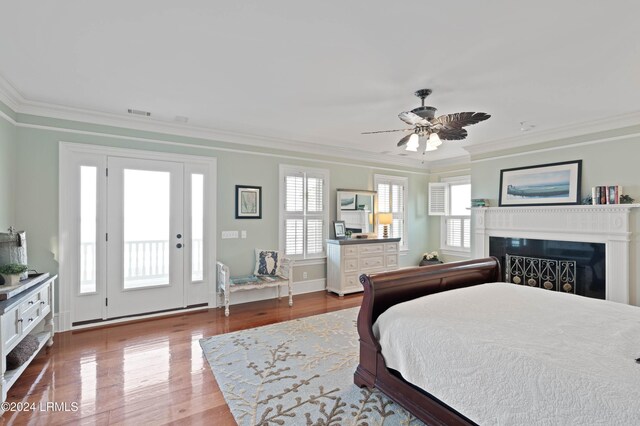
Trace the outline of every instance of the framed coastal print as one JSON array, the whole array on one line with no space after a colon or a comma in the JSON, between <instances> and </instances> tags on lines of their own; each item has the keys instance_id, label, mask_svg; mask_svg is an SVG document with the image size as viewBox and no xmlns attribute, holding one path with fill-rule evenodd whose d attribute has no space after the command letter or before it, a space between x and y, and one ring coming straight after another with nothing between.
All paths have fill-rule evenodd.
<instances>
[{"instance_id":1,"label":"framed coastal print","mask_svg":"<svg viewBox=\"0 0 640 426\"><path fill-rule=\"evenodd\" d=\"M236 185L235 219L261 219L262 215L261 204L262 204L261 187L255 186Z\"/></svg>"},{"instance_id":2,"label":"framed coastal print","mask_svg":"<svg viewBox=\"0 0 640 426\"><path fill-rule=\"evenodd\" d=\"M580 200L581 170L582 160L571 161L508 169L500 170L500 185L499 206L506 206L564 205L579 204Z\"/></svg>"},{"instance_id":3,"label":"framed coastal print","mask_svg":"<svg viewBox=\"0 0 640 426\"><path fill-rule=\"evenodd\" d=\"M340 209L343 210L355 210L356 208L356 193L354 192L342 192L341 190L340 195Z\"/></svg>"}]
</instances>

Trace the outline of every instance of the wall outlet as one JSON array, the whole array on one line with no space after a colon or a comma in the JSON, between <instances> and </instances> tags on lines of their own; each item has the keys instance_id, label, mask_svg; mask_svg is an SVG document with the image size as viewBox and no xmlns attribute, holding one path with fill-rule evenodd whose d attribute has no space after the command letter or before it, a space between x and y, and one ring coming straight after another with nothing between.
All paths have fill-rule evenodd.
<instances>
[{"instance_id":1,"label":"wall outlet","mask_svg":"<svg viewBox=\"0 0 640 426\"><path fill-rule=\"evenodd\" d=\"M222 236L221 234L222 239L237 239L238 237L238 231L222 231Z\"/></svg>"},{"instance_id":2,"label":"wall outlet","mask_svg":"<svg viewBox=\"0 0 640 426\"><path fill-rule=\"evenodd\" d=\"M305 270L303 273L303 279L307 280L306 279L308 278L308 274Z\"/></svg>"},{"instance_id":3,"label":"wall outlet","mask_svg":"<svg viewBox=\"0 0 640 426\"><path fill-rule=\"evenodd\" d=\"M241 237L242 239L246 239L247 237L247 232L246 230L242 230L241 233Z\"/></svg>"}]
</instances>

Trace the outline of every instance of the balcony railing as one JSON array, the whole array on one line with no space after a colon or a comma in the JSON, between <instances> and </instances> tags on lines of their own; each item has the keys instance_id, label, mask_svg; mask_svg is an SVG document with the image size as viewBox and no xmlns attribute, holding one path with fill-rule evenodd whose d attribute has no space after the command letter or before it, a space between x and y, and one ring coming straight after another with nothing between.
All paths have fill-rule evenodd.
<instances>
[{"instance_id":1,"label":"balcony railing","mask_svg":"<svg viewBox=\"0 0 640 426\"><path fill-rule=\"evenodd\" d=\"M150 240L148 241L130 241L124 243L124 282L141 281L155 282L169 276L169 241ZM80 250L80 273L81 293L95 291L96 269L96 243L81 243ZM191 241L191 253L192 261L191 270L192 281L198 281L203 279L203 240L199 239Z\"/></svg>"}]
</instances>

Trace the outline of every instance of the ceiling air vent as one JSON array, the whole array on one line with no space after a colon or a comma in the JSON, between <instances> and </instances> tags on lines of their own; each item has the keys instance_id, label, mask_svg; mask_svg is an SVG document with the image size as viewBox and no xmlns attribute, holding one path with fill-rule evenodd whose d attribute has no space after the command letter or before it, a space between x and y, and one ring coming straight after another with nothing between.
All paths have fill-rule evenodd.
<instances>
[{"instance_id":1,"label":"ceiling air vent","mask_svg":"<svg viewBox=\"0 0 640 426\"><path fill-rule=\"evenodd\" d=\"M147 111L145 111L134 109L128 109L128 113L141 116L150 117L151 115L151 113Z\"/></svg>"}]
</instances>

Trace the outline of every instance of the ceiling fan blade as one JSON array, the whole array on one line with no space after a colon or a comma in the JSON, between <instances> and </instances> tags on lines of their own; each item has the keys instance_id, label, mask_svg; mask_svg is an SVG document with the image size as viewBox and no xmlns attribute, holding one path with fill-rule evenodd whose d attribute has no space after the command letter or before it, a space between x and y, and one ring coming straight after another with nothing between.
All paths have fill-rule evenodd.
<instances>
[{"instance_id":1,"label":"ceiling fan blade","mask_svg":"<svg viewBox=\"0 0 640 426\"><path fill-rule=\"evenodd\" d=\"M462 128L444 128L436 133L440 139L445 140L462 140L466 138L468 134L466 130Z\"/></svg>"},{"instance_id":2,"label":"ceiling fan blade","mask_svg":"<svg viewBox=\"0 0 640 426\"><path fill-rule=\"evenodd\" d=\"M431 120L432 125L440 125L446 128L460 128L478 123L491 117L490 115L482 112L463 112L457 113L443 115Z\"/></svg>"},{"instance_id":3,"label":"ceiling fan blade","mask_svg":"<svg viewBox=\"0 0 640 426\"><path fill-rule=\"evenodd\" d=\"M410 112L401 112L398 116L401 120L410 125L417 125L430 126L431 124L429 121L421 117L414 113L409 111Z\"/></svg>"},{"instance_id":4,"label":"ceiling fan blade","mask_svg":"<svg viewBox=\"0 0 640 426\"><path fill-rule=\"evenodd\" d=\"M362 134L375 134L380 133L399 132L403 132L414 131L414 129L412 128L410 129L403 129L389 130L379 131L365 132L360 133Z\"/></svg>"},{"instance_id":5,"label":"ceiling fan blade","mask_svg":"<svg viewBox=\"0 0 640 426\"><path fill-rule=\"evenodd\" d=\"M409 140L414 133L407 135L402 138L397 144L398 147L401 147L407 144Z\"/></svg>"}]
</instances>

